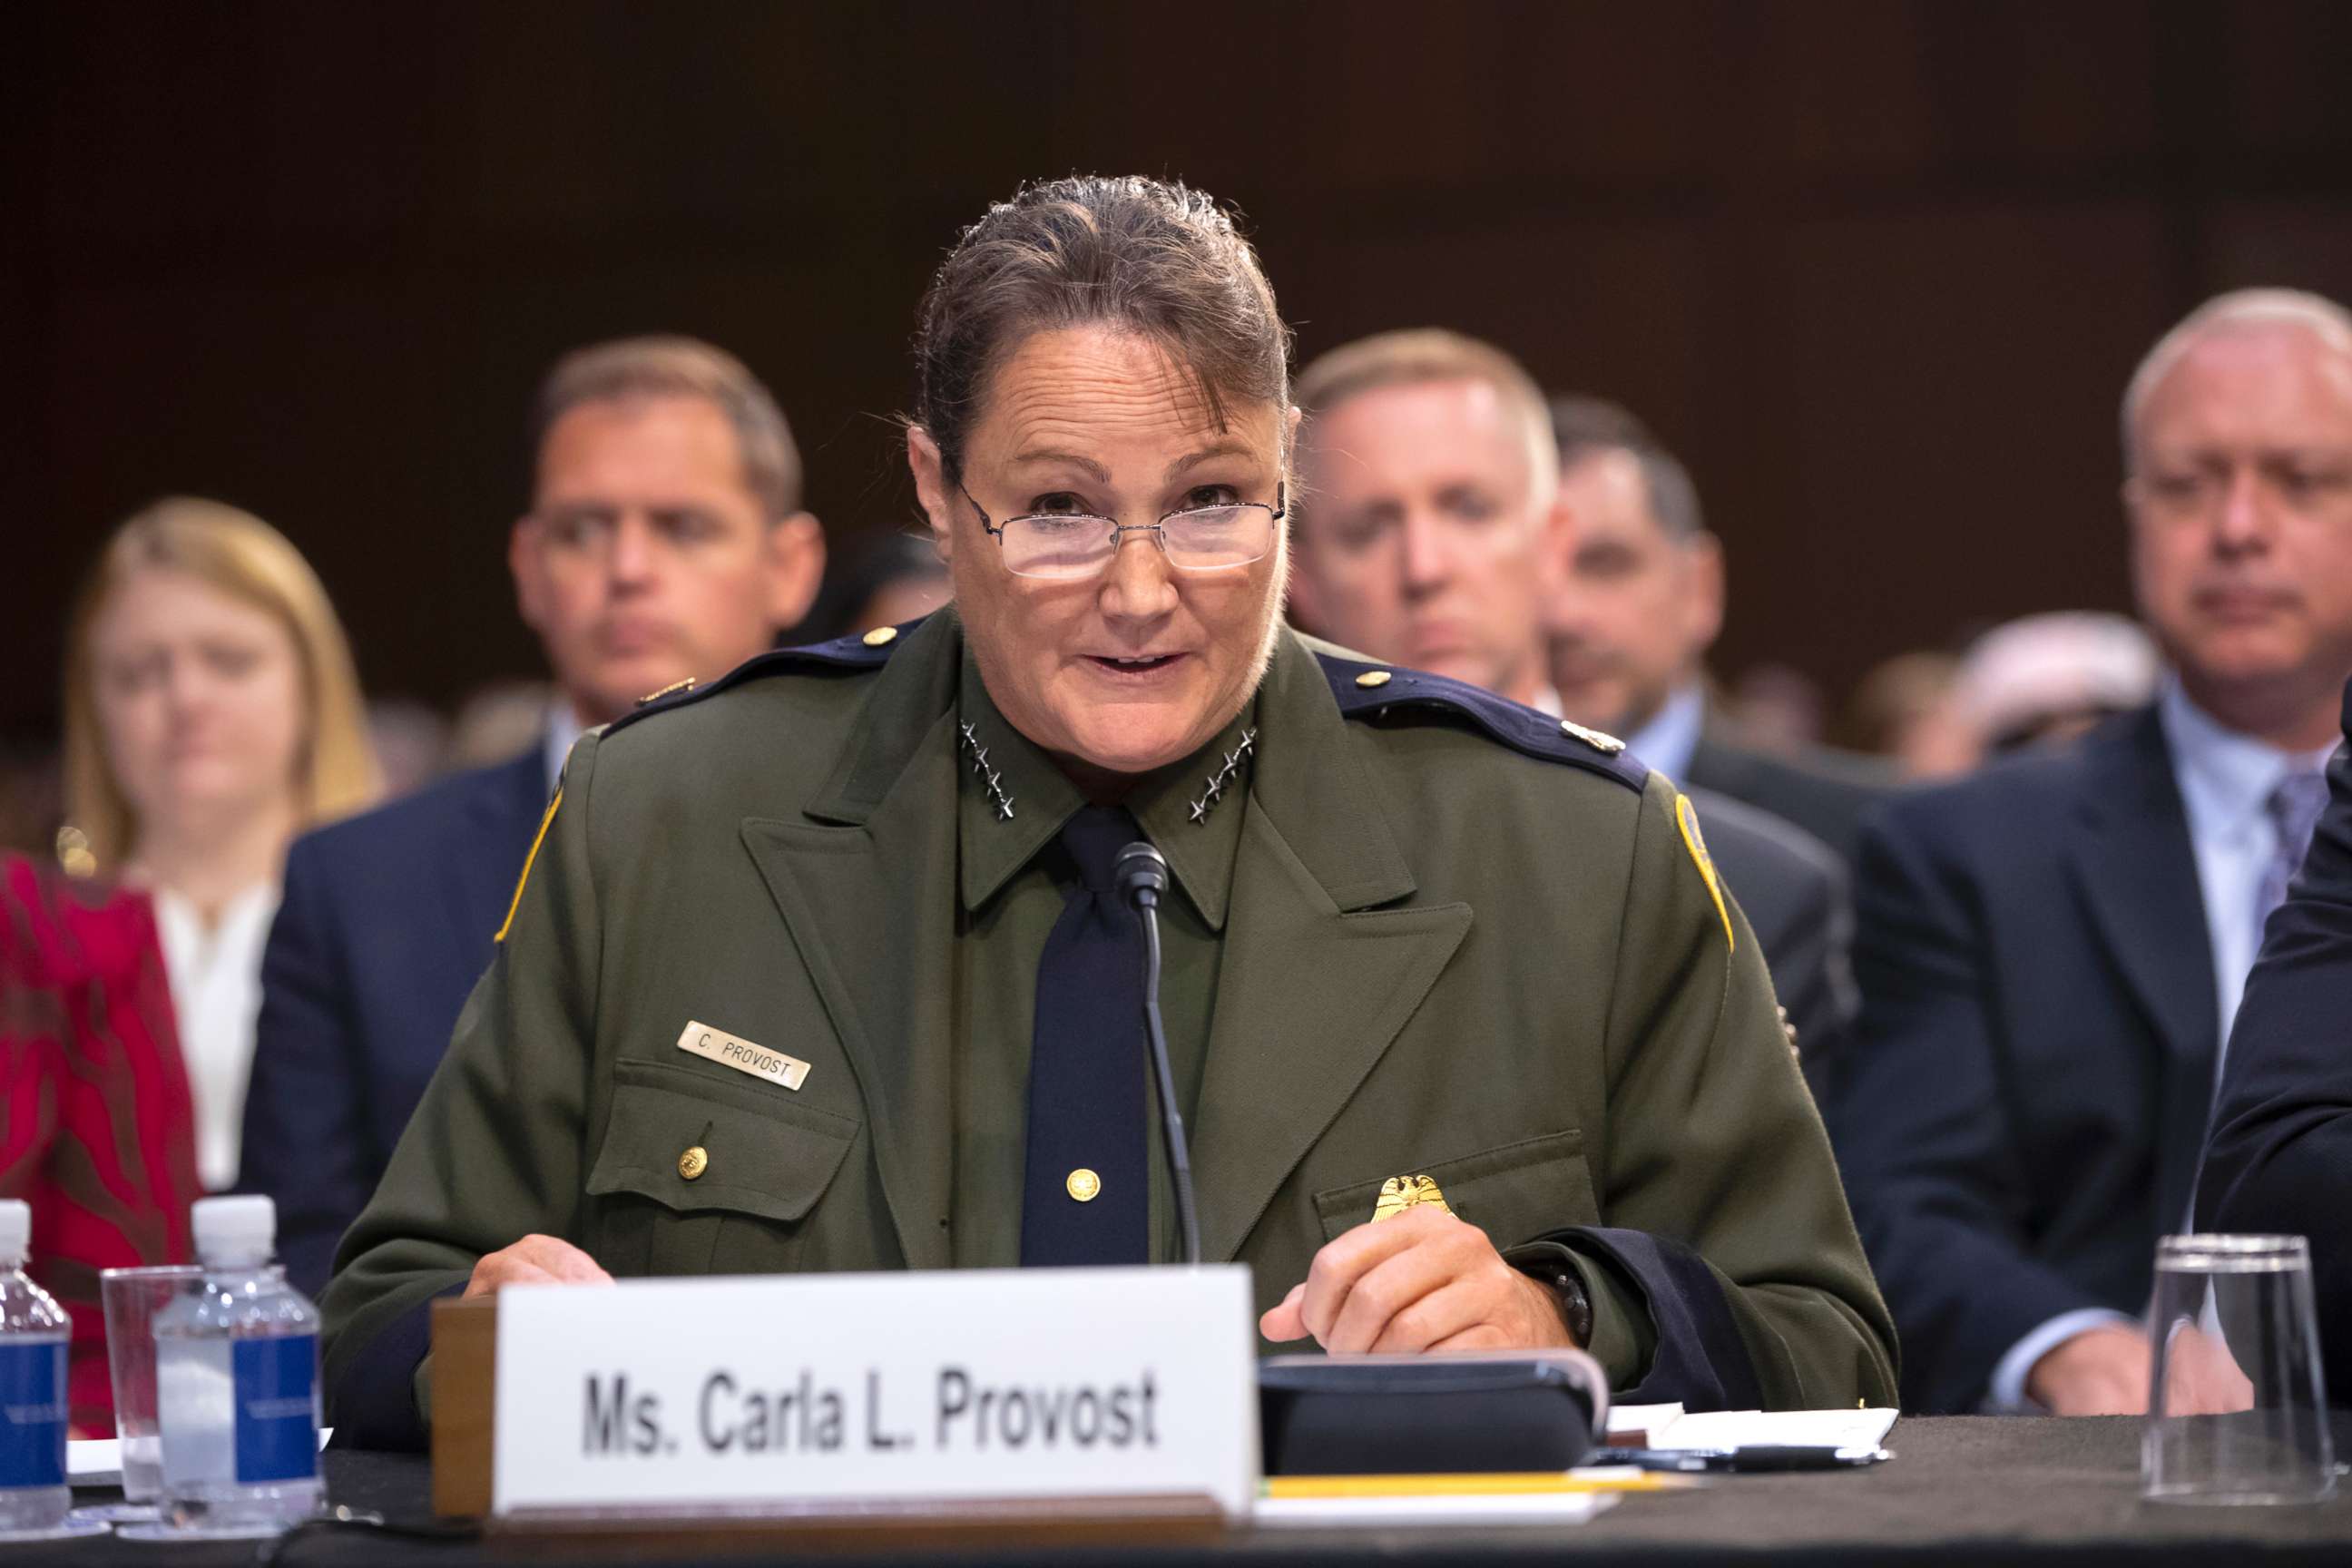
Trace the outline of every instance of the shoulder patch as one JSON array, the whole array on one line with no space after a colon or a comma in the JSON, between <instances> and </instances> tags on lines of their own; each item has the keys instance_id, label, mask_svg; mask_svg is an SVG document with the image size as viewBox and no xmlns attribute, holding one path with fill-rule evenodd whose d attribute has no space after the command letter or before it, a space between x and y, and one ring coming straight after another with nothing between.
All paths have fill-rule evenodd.
<instances>
[{"instance_id":1,"label":"shoulder patch","mask_svg":"<svg viewBox=\"0 0 2352 1568\"><path fill-rule=\"evenodd\" d=\"M879 668L887 662L901 634L922 623L919 620L899 627L887 627L838 637L818 644L775 649L754 657L713 681L699 685L690 679L647 696L635 709L601 727L600 733L615 732L641 721L698 702L731 688L767 676L784 673L862 672Z\"/></svg>"},{"instance_id":2,"label":"shoulder patch","mask_svg":"<svg viewBox=\"0 0 2352 1568\"><path fill-rule=\"evenodd\" d=\"M1735 927L1730 918L1718 875L1699 825L1696 809L1687 795L1677 793L1675 810L1678 828L1687 851L1704 878L1724 927L1729 950L1736 952Z\"/></svg>"},{"instance_id":3,"label":"shoulder patch","mask_svg":"<svg viewBox=\"0 0 2352 1568\"><path fill-rule=\"evenodd\" d=\"M1315 650L1342 715L1350 720L1371 722L1450 722L1475 729L1497 742L1532 758L1578 766L1614 780L1637 792L1645 786L1650 770L1609 737L1545 714L1465 682L1422 671L1347 658Z\"/></svg>"}]
</instances>

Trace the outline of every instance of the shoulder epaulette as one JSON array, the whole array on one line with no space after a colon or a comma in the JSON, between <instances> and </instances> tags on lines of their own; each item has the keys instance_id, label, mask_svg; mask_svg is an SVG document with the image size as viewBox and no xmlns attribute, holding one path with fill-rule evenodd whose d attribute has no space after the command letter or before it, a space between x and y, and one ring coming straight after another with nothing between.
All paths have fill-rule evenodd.
<instances>
[{"instance_id":1,"label":"shoulder epaulette","mask_svg":"<svg viewBox=\"0 0 2352 1568\"><path fill-rule=\"evenodd\" d=\"M920 624L919 620L899 626L883 626L815 644L775 649L751 658L711 682L700 685L689 679L642 698L635 709L603 726L601 733L609 734L645 719L690 705L751 680L781 673L853 673L878 668L886 664L903 635Z\"/></svg>"},{"instance_id":2,"label":"shoulder epaulette","mask_svg":"<svg viewBox=\"0 0 2352 1568\"><path fill-rule=\"evenodd\" d=\"M1614 738L1568 721L1558 720L1471 684L1426 672L1362 661L1318 650L1316 654L1343 716L1359 721L1433 721L1466 724L1508 748L1536 759L1571 764L1611 778L1638 792L1646 784L1649 770Z\"/></svg>"}]
</instances>

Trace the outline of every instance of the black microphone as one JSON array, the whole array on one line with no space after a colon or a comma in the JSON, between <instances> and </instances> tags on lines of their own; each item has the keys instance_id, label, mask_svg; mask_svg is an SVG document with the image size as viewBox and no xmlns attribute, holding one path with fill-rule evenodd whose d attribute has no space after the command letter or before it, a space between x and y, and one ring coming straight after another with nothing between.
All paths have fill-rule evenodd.
<instances>
[{"instance_id":1,"label":"black microphone","mask_svg":"<svg viewBox=\"0 0 2352 1568\"><path fill-rule=\"evenodd\" d=\"M1164 1142L1179 1217L1185 1262L1195 1266L1202 1260L1189 1159L1189 1148L1180 1110L1175 1099L1160 1003L1161 953L1156 910L1171 881L1165 858L1150 842L1139 840L1120 850L1114 863L1114 885L1136 911L1145 943L1144 1013L1156 1091L1163 1117Z\"/></svg>"}]
</instances>

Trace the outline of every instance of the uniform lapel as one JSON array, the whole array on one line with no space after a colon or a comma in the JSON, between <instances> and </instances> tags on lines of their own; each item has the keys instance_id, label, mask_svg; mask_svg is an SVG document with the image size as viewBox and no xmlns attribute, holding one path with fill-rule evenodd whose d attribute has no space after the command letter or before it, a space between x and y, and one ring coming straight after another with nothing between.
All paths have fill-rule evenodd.
<instances>
[{"instance_id":1,"label":"uniform lapel","mask_svg":"<svg viewBox=\"0 0 2352 1568\"><path fill-rule=\"evenodd\" d=\"M2210 1103L2219 1028L2211 952L2192 846L2157 710L2151 707L2124 727L2086 741L2085 792L2077 804L2073 846L2076 885L2112 958L2163 1047L2158 1148L2159 1223L2168 1226L2185 1215L2189 1180Z\"/></svg>"},{"instance_id":2,"label":"uniform lapel","mask_svg":"<svg viewBox=\"0 0 2352 1568\"><path fill-rule=\"evenodd\" d=\"M1416 887L1345 731L1345 721L1311 653L1286 632L1259 697L1262 733L1238 854L1192 1150L1205 1258L1233 1258L1279 1188L1384 1054L1448 963L1472 922L1467 904L1396 908Z\"/></svg>"},{"instance_id":3,"label":"uniform lapel","mask_svg":"<svg viewBox=\"0 0 2352 1568\"><path fill-rule=\"evenodd\" d=\"M885 671L840 767L798 820L746 819L741 837L768 887L859 1083L884 1191L908 1268L946 1268L953 1123L950 1012L956 867L957 784L952 697L961 639L951 615L940 615L910 637Z\"/></svg>"}]
</instances>

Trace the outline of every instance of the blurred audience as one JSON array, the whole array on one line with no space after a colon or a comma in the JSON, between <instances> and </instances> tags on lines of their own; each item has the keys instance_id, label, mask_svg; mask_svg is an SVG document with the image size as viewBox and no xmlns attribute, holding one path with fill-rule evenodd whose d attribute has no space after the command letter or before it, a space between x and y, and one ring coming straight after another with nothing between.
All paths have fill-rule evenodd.
<instances>
[{"instance_id":1,"label":"blurred audience","mask_svg":"<svg viewBox=\"0 0 2352 1568\"><path fill-rule=\"evenodd\" d=\"M2087 612L2052 612L2005 623L1979 637L1963 658L1950 695L1951 719L1973 739L1979 756L1998 755L2074 740L2116 716L2142 708L2157 697L2162 663L2154 641L2137 624L2121 616Z\"/></svg>"},{"instance_id":2,"label":"blurred audience","mask_svg":"<svg viewBox=\"0 0 2352 1568\"><path fill-rule=\"evenodd\" d=\"M801 504L802 466L787 424L767 390L733 356L694 340L654 337L596 344L559 361L541 388L532 422L537 472L530 509L511 529L509 556L521 616L540 636L557 689L519 755L446 779L409 799L299 841L289 860L286 900L269 938L260 1046L247 1111L248 1184L278 1202L279 1252L295 1284L314 1295L325 1283L341 1232L367 1198L446 1047L462 1004L492 955L520 875L548 816L572 739L671 688L719 677L766 649L808 610L824 567L823 533Z\"/></svg>"},{"instance_id":3,"label":"blurred audience","mask_svg":"<svg viewBox=\"0 0 2352 1568\"><path fill-rule=\"evenodd\" d=\"M352 662L342 631L316 575L287 540L257 518L215 501L172 498L124 522L108 543L73 615L66 668L67 815L89 868L151 891L194 1105L198 1173L207 1190L227 1189L238 1177L240 1125L254 1045L262 949L278 902L287 845L301 830L370 805L378 787Z\"/></svg>"},{"instance_id":4,"label":"blurred audience","mask_svg":"<svg viewBox=\"0 0 2352 1568\"><path fill-rule=\"evenodd\" d=\"M1819 682L1788 664L1768 662L1748 668L1732 683L1722 703L1731 726L1745 742L1759 750L1781 755L1800 757L1822 743L1827 722L1828 701Z\"/></svg>"},{"instance_id":5,"label":"blurred audience","mask_svg":"<svg viewBox=\"0 0 2352 1568\"><path fill-rule=\"evenodd\" d=\"M948 568L929 536L885 531L868 534L852 549L837 568L828 573L811 612L789 637L795 644L812 644L886 626L897 626L924 616L946 604L952 594Z\"/></svg>"},{"instance_id":6,"label":"blurred audience","mask_svg":"<svg viewBox=\"0 0 2352 1568\"><path fill-rule=\"evenodd\" d=\"M2130 378L2122 416L2132 572L2141 613L2170 668L2157 700L2057 750L2038 750L1891 804L1873 824L1860 864L1856 960L1864 1008L1855 1051L1828 1112L1859 1226L1901 1331L1906 1407L2126 1414L2146 1406L2150 1357L2142 1325L2157 1237L2184 1227L2218 1065L2262 928L2312 835L2352 657L2352 315L2316 296L2254 289L2212 300L2164 336Z\"/></svg>"},{"instance_id":7,"label":"blurred audience","mask_svg":"<svg viewBox=\"0 0 2352 1568\"><path fill-rule=\"evenodd\" d=\"M1870 761L1805 745L1784 734L1785 752L1762 749L1737 735L1709 706L1703 661L1723 626L1726 595L1724 550L1705 521L1696 488L1684 466L1627 409L1597 397L1567 395L1551 402L1563 503L1574 524L1563 536L1570 542L1548 607L1551 677L1566 715L1622 735L1643 760L1677 780L1743 801L1797 825L1850 858L1862 817L1894 784L1890 773Z\"/></svg>"},{"instance_id":8,"label":"blurred audience","mask_svg":"<svg viewBox=\"0 0 2352 1568\"><path fill-rule=\"evenodd\" d=\"M112 1406L98 1276L105 1268L189 1260L189 1206L199 1195L190 1086L174 1033L172 997L151 904L140 895L94 880L47 872L27 858L0 855L0 1195L32 1205L31 1275L67 1307L72 1321L68 1379L71 1426L81 1435L110 1436Z\"/></svg>"},{"instance_id":9,"label":"blurred audience","mask_svg":"<svg viewBox=\"0 0 2352 1568\"><path fill-rule=\"evenodd\" d=\"M1844 742L1858 752L1888 759L1904 780L1921 781L1954 776L1972 769L1981 759L1981 748L1975 734L1954 715L1950 695L1961 661L1947 652L1921 650L1899 655L1876 666L1864 676L1848 702L1840 730Z\"/></svg>"},{"instance_id":10,"label":"blurred audience","mask_svg":"<svg viewBox=\"0 0 2352 1568\"><path fill-rule=\"evenodd\" d=\"M453 725L448 754L454 769L476 770L511 761L542 744L551 724L568 721L553 717L565 708L553 685L546 680L499 679L477 688L463 700Z\"/></svg>"},{"instance_id":11,"label":"blurred audience","mask_svg":"<svg viewBox=\"0 0 2352 1568\"><path fill-rule=\"evenodd\" d=\"M1330 351L1303 371L1294 393L1306 416L1299 440L1300 481L1293 500L1291 604L1342 642L1374 658L1407 665L1433 655L1471 683L1505 696L1529 688L1534 705L1559 718L1556 695L1539 682L1545 654L1541 621L1548 564L1558 560L1571 519L1560 509L1547 407L1538 385L1500 349L1449 332L1426 329L1380 334ZM1843 867L1828 848L1789 823L1696 788L1692 793L1715 863L1755 932L1810 1075L1827 1070L1854 1010L1849 953L1851 919Z\"/></svg>"},{"instance_id":12,"label":"blurred audience","mask_svg":"<svg viewBox=\"0 0 2352 1568\"><path fill-rule=\"evenodd\" d=\"M382 777L384 800L399 799L432 782L444 769L448 746L449 726L437 711L423 702L405 698L378 698L367 704L368 729Z\"/></svg>"}]
</instances>

